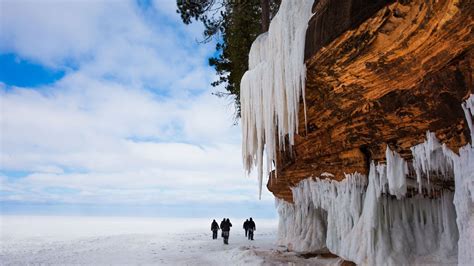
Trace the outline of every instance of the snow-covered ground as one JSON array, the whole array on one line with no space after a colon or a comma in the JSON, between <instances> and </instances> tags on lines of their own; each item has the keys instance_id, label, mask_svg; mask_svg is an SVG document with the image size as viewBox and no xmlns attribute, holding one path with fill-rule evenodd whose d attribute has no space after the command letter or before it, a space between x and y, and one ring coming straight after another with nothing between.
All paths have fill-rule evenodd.
<instances>
[{"instance_id":1,"label":"snow-covered ground","mask_svg":"<svg viewBox=\"0 0 474 266\"><path fill-rule=\"evenodd\" d=\"M161 264L184 265L240 265L244 264L261 265L302 265L306 264L319 265L338 264L338 259L324 259L316 257L307 259L276 245L276 237L277 221L256 219L257 227L254 241L246 240L242 227L243 219L231 219L233 225L228 246L223 245L222 238L211 240L210 219L133 218L115 217L64 217L42 216L0 216L0 261L2 265L19 264ZM215 217L218 222L223 218Z\"/></svg>"}]
</instances>

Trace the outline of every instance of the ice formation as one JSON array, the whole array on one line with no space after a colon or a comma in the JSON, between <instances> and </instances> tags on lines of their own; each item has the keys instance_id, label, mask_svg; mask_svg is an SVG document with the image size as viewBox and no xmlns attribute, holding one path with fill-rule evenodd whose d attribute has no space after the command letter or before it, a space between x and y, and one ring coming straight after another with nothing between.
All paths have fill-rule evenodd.
<instances>
[{"instance_id":1,"label":"ice formation","mask_svg":"<svg viewBox=\"0 0 474 266\"><path fill-rule=\"evenodd\" d=\"M406 183L406 175L408 172L408 168L407 164L403 158L395 152L392 152L387 144L386 153L386 162L387 160L386 169L386 175L388 183L389 189L390 194L395 195L399 199L404 196L407 190Z\"/></svg>"},{"instance_id":2,"label":"ice formation","mask_svg":"<svg viewBox=\"0 0 474 266\"><path fill-rule=\"evenodd\" d=\"M471 94L469 98L467 99L465 103L462 104L462 107L464 111L470 131L471 135L471 141L473 145L474 143L474 129L472 120L472 116L474 116L474 94Z\"/></svg>"},{"instance_id":3,"label":"ice formation","mask_svg":"<svg viewBox=\"0 0 474 266\"><path fill-rule=\"evenodd\" d=\"M474 260L473 244L474 242L474 133L473 125L474 107L474 94L472 94L462 106L471 132L471 144L463 147L459 150L459 156L453 153L452 154L454 168L455 186L454 204L456 208L457 218L456 218L460 236L458 244L458 264L471 264Z\"/></svg>"},{"instance_id":4,"label":"ice formation","mask_svg":"<svg viewBox=\"0 0 474 266\"><path fill-rule=\"evenodd\" d=\"M256 164L261 192L265 151L267 172L271 169L276 157L276 147L285 148L285 136L289 137L289 144L293 146L293 139L298 127L298 108L300 99L304 94L306 68L304 64L304 49L307 24L312 14L311 9L314 0L301 0L295 1L283 0L278 12L272 20L268 32L259 36L252 45L249 55L249 69L244 75L241 81L241 116L243 141L242 146L242 154L244 166L248 174Z\"/></svg>"},{"instance_id":5,"label":"ice formation","mask_svg":"<svg viewBox=\"0 0 474 266\"><path fill-rule=\"evenodd\" d=\"M437 139L434 133L427 132L427 139L425 142L411 148L413 159L413 167L415 171L418 184L418 190L421 194L423 186L425 186L427 190L431 189L430 182L430 174L435 174L438 178L445 179L453 179L453 158L453 154L445 145L441 145ZM427 184L423 184L423 176L427 180Z\"/></svg>"},{"instance_id":6,"label":"ice formation","mask_svg":"<svg viewBox=\"0 0 474 266\"><path fill-rule=\"evenodd\" d=\"M381 265L388 264L406 264L415 256L421 256L435 253L441 257L452 257L456 252L458 237L454 208L452 201L454 193L446 191L437 199L426 198L419 195L409 198L397 199L381 192L387 184L382 181L385 172L379 172L383 167L376 167L372 162L367 188L365 177L359 174L351 175L341 182L324 179L307 179L300 182L293 190L294 205L279 201L278 208L280 216L279 232L280 242L297 251L316 251L326 248L345 259L361 264Z\"/></svg>"},{"instance_id":7,"label":"ice formation","mask_svg":"<svg viewBox=\"0 0 474 266\"><path fill-rule=\"evenodd\" d=\"M406 264L421 256L436 256L443 262L452 262L451 258L457 257L458 264L470 264L474 259L472 243L474 243L474 148L471 143L461 148L458 155L439 142L434 133L427 132L427 138L425 142L411 148L413 159L412 165L418 183L410 186L408 177L410 173L407 162L387 147L385 164L371 162L368 178L359 173L349 174L342 182L326 179L328 172L321 178L309 178L302 181L292 189L294 205L277 199L277 208L280 216L279 231L279 242L296 251L317 251L326 248L345 259L361 264ZM462 106L465 112L467 121L472 133L472 120L474 113L474 94ZM455 183L455 191L440 187L437 188L429 181L454 179ZM407 187L417 187L420 194L407 195Z\"/></svg>"}]
</instances>

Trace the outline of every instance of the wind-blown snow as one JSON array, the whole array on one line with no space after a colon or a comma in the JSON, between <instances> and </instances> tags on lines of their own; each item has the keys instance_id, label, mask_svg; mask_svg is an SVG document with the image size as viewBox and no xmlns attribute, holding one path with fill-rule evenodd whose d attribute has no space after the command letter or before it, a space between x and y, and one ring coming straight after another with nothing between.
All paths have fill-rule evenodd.
<instances>
[{"instance_id":1,"label":"wind-blown snow","mask_svg":"<svg viewBox=\"0 0 474 266\"><path fill-rule=\"evenodd\" d=\"M304 62L304 49L307 24L312 14L311 9L314 0L301 0L295 1L283 0L278 12L271 22L268 32L259 36L252 45L249 55L249 69L241 79L241 117L243 138L242 143L242 152L244 167L248 174L256 164L257 168L261 194L265 150L267 173L271 170L276 158L277 144L280 149L290 148L294 143L294 135L297 131L298 125L298 111L300 98L304 95L306 68ZM290 147L286 147L285 139L287 135Z\"/></svg>"},{"instance_id":2,"label":"wind-blown snow","mask_svg":"<svg viewBox=\"0 0 474 266\"><path fill-rule=\"evenodd\" d=\"M327 179L309 178L300 182L296 187L292 188L294 205L281 200L277 200L277 208L280 216L279 229L279 243L298 251L314 251L327 248L333 253L359 264L400 264L413 263L426 257L435 258L431 263L468 264L474 261L473 249L474 237L474 148L471 143L461 148L458 155L439 142L434 133L427 132L427 138L425 142L411 148L413 159L413 167L418 184L410 184L406 176L410 174L406 161L387 147L386 154L387 165L371 163L368 179L358 173L346 175L346 179L340 182ZM472 133L472 122L474 106L474 96L472 95L462 106L465 112L467 121ZM455 192L430 184L430 176L443 181L455 179ZM420 194L406 197L407 187L417 187Z\"/></svg>"}]
</instances>

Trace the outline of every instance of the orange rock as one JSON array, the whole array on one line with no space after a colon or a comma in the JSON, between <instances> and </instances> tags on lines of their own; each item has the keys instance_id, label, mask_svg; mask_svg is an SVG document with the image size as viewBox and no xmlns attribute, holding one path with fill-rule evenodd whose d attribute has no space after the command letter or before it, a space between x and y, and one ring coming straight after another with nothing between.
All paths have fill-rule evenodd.
<instances>
[{"instance_id":1,"label":"orange rock","mask_svg":"<svg viewBox=\"0 0 474 266\"><path fill-rule=\"evenodd\" d=\"M386 145L406 159L411 160L410 147L425 141L426 131L435 132L438 139L455 151L469 141L469 134L460 103L474 90L473 64L474 60L474 5L469 1L442 0L438 1L417 0L392 3L382 7L379 11L352 30L347 30L322 48L313 49L319 45L312 44L312 54L308 54L308 37L325 24L316 16L323 16L333 8L329 5L339 1L321 1L312 9L318 11L310 22L307 34L306 64L307 68L306 96L307 114L307 132L305 126L303 105L300 106L299 127L300 135L295 138L295 145L291 151L279 152L277 172L270 175L267 187L277 197L292 202L291 187L303 179L326 172L332 173L337 181L345 178L344 173L360 172L366 174L371 160L384 161Z\"/></svg>"}]
</instances>

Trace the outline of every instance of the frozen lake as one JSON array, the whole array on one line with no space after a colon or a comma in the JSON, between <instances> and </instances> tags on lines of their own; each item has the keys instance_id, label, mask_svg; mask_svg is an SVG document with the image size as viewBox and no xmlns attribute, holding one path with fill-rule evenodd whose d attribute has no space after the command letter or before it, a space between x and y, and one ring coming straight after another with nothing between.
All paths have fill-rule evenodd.
<instances>
[{"instance_id":1,"label":"frozen lake","mask_svg":"<svg viewBox=\"0 0 474 266\"><path fill-rule=\"evenodd\" d=\"M161 264L184 265L235 265L244 264L261 265L300 264L325 265L339 263L338 259L304 258L277 245L277 221L256 219L257 227L254 241L250 241L245 238L242 227L243 219L230 218L233 225L230 234L229 246L222 244L222 237L212 241L210 226L212 220L206 219L136 218L113 217L30 216L0 216L0 261L4 264L36 264L40 263L53 264ZM218 222L223 218L215 217Z\"/></svg>"}]
</instances>

